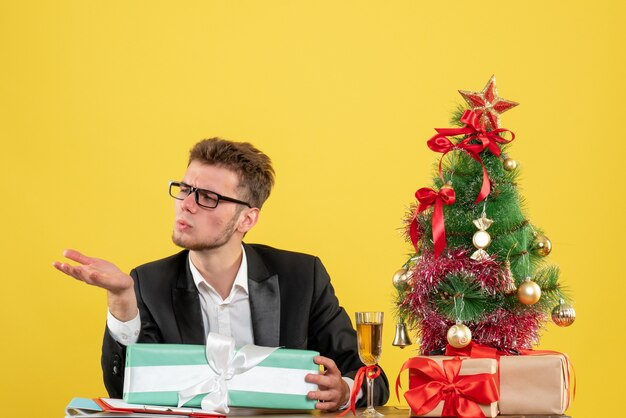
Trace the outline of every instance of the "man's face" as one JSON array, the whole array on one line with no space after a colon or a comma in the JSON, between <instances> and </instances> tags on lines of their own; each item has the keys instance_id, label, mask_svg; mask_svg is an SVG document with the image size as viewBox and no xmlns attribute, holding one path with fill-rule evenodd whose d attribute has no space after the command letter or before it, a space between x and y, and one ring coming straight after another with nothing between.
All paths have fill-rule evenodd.
<instances>
[{"instance_id":1,"label":"man's face","mask_svg":"<svg viewBox=\"0 0 626 418\"><path fill-rule=\"evenodd\" d=\"M193 192L183 200L175 200L175 221L172 239L175 244L186 249L197 251L208 250L218 248L230 243L240 244L245 231L240 229L245 216L241 214L247 207L239 204L223 201L215 208L209 209L198 206L195 200L195 196ZM210 190L221 195L242 200L238 189L239 178L236 173L226 168L204 164L198 161L191 161L181 182L198 188Z\"/></svg>"}]
</instances>

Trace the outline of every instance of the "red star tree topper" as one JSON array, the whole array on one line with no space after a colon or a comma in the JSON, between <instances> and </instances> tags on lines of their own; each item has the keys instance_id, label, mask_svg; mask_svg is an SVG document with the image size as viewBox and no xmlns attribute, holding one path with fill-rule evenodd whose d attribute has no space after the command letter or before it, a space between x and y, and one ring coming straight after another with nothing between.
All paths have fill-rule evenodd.
<instances>
[{"instance_id":1,"label":"red star tree topper","mask_svg":"<svg viewBox=\"0 0 626 418\"><path fill-rule=\"evenodd\" d=\"M497 93L495 76L492 76L484 88L481 92L475 92L459 90L460 93L472 109L478 114L480 121L484 124L486 128L495 129L499 128L499 115L512 108L518 105L519 103L501 98Z\"/></svg>"}]
</instances>

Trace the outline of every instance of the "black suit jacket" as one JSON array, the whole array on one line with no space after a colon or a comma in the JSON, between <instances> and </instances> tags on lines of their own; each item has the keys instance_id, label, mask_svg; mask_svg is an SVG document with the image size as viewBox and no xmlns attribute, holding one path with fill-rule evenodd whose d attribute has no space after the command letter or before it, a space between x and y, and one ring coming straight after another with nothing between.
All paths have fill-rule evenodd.
<instances>
[{"instance_id":1,"label":"black suit jacket","mask_svg":"<svg viewBox=\"0 0 626 418\"><path fill-rule=\"evenodd\" d=\"M315 350L335 361L343 376L354 377L359 367L363 366L358 356L356 334L347 313L339 305L327 272L319 259L313 256L280 250L257 244L244 244L248 266L248 286L254 341L255 345ZM141 328L138 343L205 344L205 337L199 296L188 265L188 250L172 256L143 265L130 272L134 282L141 319ZM102 366L105 385L111 397L122 398L125 357L125 347L115 341L106 329L104 337L102 352ZM378 406L388 401L389 389L384 371L376 381L374 401ZM358 404L364 405L365 395Z\"/></svg>"}]
</instances>

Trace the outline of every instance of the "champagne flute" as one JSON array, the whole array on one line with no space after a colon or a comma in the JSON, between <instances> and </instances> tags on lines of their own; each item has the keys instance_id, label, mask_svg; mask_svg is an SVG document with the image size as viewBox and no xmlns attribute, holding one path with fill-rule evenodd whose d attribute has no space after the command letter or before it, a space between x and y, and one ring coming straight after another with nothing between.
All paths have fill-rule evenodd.
<instances>
[{"instance_id":1,"label":"champagne flute","mask_svg":"<svg viewBox=\"0 0 626 418\"><path fill-rule=\"evenodd\" d=\"M358 353L361 360L366 366L373 366L377 364L380 358L382 347L382 336L383 312L356 312L355 316L357 328ZM359 415L366 417L382 417L383 415L375 410L373 406L373 383L374 379L370 377L370 373L366 373L367 383L367 408Z\"/></svg>"}]
</instances>

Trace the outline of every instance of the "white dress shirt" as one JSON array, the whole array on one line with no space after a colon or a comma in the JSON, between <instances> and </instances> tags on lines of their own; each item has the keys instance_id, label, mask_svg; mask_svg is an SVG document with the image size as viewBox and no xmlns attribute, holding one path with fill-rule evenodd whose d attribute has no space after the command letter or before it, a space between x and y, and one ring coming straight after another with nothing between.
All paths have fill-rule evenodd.
<instances>
[{"instance_id":1,"label":"white dress shirt","mask_svg":"<svg viewBox=\"0 0 626 418\"><path fill-rule=\"evenodd\" d=\"M248 291L248 277L247 258L244 250L242 260L229 295L224 300L213 287L206 282L188 256L188 260L193 279L199 294L205 336L210 331L223 335L233 337L237 348L254 342ZM141 325L140 315L127 322L121 322L108 311L107 325L111 334L116 341L123 345L129 345L137 342Z\"/></svg>"},{"instance_id":2,"label":"white dress shirt","mask_svg":"<svg viewBox=\"0 0 626 418\"><path fill-rule=\"evenodd\" d=\"M213 287L206 282L189 257L189 264L193 279L199 292L205 336L209 331L234 338L236 347L239 348L245 345L254 343L251 314L248 293L248 277L247 258L244 250L242 260L229 295L224 300Z\"/></svg>"}]
</instances>

